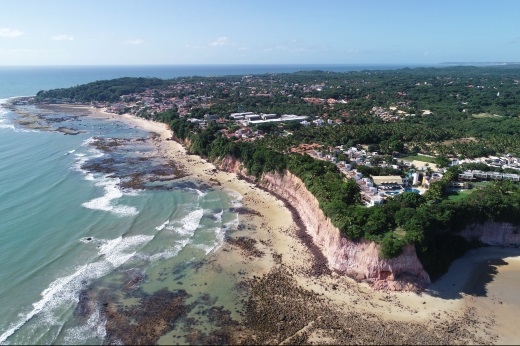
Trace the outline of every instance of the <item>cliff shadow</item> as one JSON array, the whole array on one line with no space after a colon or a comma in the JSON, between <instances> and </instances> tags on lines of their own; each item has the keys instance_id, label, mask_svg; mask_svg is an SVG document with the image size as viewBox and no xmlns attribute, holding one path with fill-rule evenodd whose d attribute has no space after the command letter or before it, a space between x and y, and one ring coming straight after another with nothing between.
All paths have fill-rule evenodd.
<instances>
[{"instance_id":1,"label":"cliff shadow","mask_svg":"<svg viewBox=\"0 0 520 346\"><path fill-rule=\"evenodd\" d=\"M457 299L462 298L462 294L480 297L487 297L488 292L487 287L489 283L493 282L501 266L509 265L507 258L520 256L520 248L491 247L470 250L463 256L453 262L448 271L429 286L426 291L428 294L445 299Z\"/></svg>"}]
</instances>

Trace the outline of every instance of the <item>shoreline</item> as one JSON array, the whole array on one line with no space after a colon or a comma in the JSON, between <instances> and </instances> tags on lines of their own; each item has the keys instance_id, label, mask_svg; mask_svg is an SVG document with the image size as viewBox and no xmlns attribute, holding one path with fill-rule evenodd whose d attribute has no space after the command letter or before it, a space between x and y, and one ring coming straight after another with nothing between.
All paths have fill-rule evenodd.
<instances>
[{"instance_id":1,"label":"shoreline","mask_svg":"<svg viewBox=\"0 0 520 346\"><path fill-rule=\"evenodd\" d=\"M259 282L260 278L271 275L282 267L286 276L292 278L296 289L304 289L314 294L325 302L324 311L335 311L340 316L355 316L362 319L375 316L379 322L393 326L398 323L397 331L406 326L412 326L408 332L418 332L417 323L429 333L445 335L444 326L457 324L460 336L451 335L452 339L424 339L428 341L464 340L471 343L506 342L514 341L514 335L510 338L500 335L502 327L509 332L515 331L510 325L504 326L500 319L483 316L480 306L484 307L486 311L497 308L499 298L474 297L463 294L456 298L448 299L431 295L427 291L421 294L375 291L363 283L359 283L348 277L332 272L313 271L313 266L322 266L309 249L309 245L302 236L307 234L298 223L297 215L273 194L258 187L234 174L220 171L211 163L195 155L187 155L186 150L181 144L171 140L171 133L166 124L151 121L126 114L120 116L87 106L54 105L61 109L89 110L90 116L115 121L121 121L149 132L159 133L159 137L154 142L160 154L175 161L189 173L184 179L200 180L219 189L226 189L241 193L243 206L256 212L239 218L246 224L255 226L253 230L242 230L235 233L231 237L250 237L256 240L255 248L264 253L262 257L247 256L243 249L229 242L225 242L208 256L231 272L241 272L245 270L244 281L253 280ZM311 316L309 323L314 322L315 327L306 329L306 340L320 342L349 340L326 333L327 325L322 325ZM383 333L379 340L386 343L399 340ZM459 286L447 286L443 288L450 292L460 290ZM468 281L472 270L467 270L462 281ZM277 342L294 341L286 338L276 339ZM502 272L508 266L502 266L497 272ZM352 340L375 341L361 338ZM456 273L459 280L461 275Z\"/></svg>"}]
</instances>

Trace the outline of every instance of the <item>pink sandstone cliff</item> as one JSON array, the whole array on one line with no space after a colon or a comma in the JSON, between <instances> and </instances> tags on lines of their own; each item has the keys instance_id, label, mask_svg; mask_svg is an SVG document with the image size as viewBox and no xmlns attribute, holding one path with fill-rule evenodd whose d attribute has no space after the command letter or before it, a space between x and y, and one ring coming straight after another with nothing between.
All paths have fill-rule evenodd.
<instances>
[{"instance_id":1,"label":"pink sandstone cliff","mask_svg":"<svg viewBox=\"0 0 520 346\"><path fill-rule=\"evenodd\" d=\"M306 228L306 232L312 236L314 242L318 245L328 261L330 269L338 271L359 279L365 279L371 281L376 288L398 290L408 290L425 287L430 283L430 279L416 255L415 246L406 246L402 254L397 258L385 260L379 256L379 245L373 242L366 241L354 242L349 240L332 224L319 207L318 201L305 187L304 183L297 177L287 171L282 175L275 173L268 173L263 176L259 184L283 199L295 209ZM240 162L230 157L226 157L219 165L220 169L246 176L244 170L240 168Z\"/></svg>"},{"instance_id":2,"label":"pink sandstone cliff","mask_svg":"<svg viewBox=\"0 0 520 346\"><path fill-rule=\"evenodd\" d=\"M267 173L260 179L259 184L288 203L297 212L306 228L306 232L311 235L313 239L327 259L329 268L346 274L358 279L371 281L374 288L397 290L414 290L424 288L430 284L430 277L423 267L416 254L415 247L411 245L405 246L401 255L396 258L385 260L379 256L380 246L374 242L366 241L354 242L346 238L331 222L323 213L316 198L307 190L303 182L297 177L287 171L283 175L276 173ZM505 223L488 222L481 224L473 224L458 234L469 240L478 240L485 244L507 246L515 246L520 245L520 227ZM218 165L219 169L235 173L248 178L246 170L241 168L241 162L231 157L226 157Z\"/></svg>"}]
</instances>

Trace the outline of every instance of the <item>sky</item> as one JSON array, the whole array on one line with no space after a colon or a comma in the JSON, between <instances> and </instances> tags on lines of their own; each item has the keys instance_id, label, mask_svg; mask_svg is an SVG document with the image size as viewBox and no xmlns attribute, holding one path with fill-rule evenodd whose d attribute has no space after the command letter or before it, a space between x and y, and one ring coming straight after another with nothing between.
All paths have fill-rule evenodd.
<instances>
[{"instance_id":1,"label":"sky","mask_svg":"<svg viewBox=\"0 0 520 346\"><path fill-rule=\"evenodd\" d=\"M2 2L0 16L0 66L21 65L166 65L189 64L435 64L445 62L520 62L520 0L308 0L87 0L18 0Z\"/></svg>"}]
</instances>

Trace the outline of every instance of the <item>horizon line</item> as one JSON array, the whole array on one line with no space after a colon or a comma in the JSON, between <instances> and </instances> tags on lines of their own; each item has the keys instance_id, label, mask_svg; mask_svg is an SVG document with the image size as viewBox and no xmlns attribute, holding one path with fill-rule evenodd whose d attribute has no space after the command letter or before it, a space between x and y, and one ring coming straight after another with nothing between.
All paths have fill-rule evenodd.
<instances>
[{"instance_id":1,"label":"horizon line","mask_svg":"<svg viewBox=\"0 0 520 346\"><path fill-rule=\"evenodd\" d=\"M308 65L309 66L318 65L322 66L326 65L331 66L338 66L365 65L369 66L380 65L432 65L445 64L445 62L438 63L414 63L409 62L405 63L195 63L189 64L185 63L173 64L156 64L152 63L148 64L144 63L145 64L44 64L40 65L36 64L4 65L0 65L0 67L81 67L93 67L100 66L98 67L107 66L159 66L282 66Z\"/></svg>"}]
</instances>

